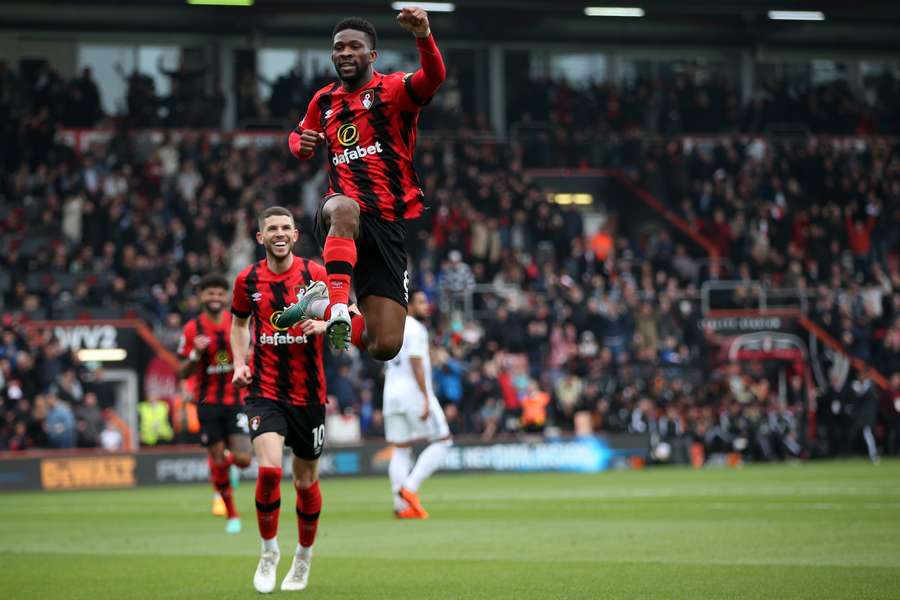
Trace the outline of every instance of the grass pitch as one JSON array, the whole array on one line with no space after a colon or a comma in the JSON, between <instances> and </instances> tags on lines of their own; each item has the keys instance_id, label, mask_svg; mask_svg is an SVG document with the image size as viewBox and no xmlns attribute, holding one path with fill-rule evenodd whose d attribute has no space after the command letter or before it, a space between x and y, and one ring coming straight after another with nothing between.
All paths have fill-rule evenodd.
<instances>
[{"instance_id":1,"label":"grass pitch","mask_svg":"<svg viewBox=\"0 0 900 600\"><path fill-rule=\"evenodd\" d=\"M876 467L862 462L821 463L786 466L749 466L739 470L656 469L588 475L551 474L438 476L426 483L421 495L433 518L424 522L397 522L392 518L387 479L323 480L324 505L309 588L292 595L310 599L596 599L900 599L900 461L887 461ZM207 486L145 488L123 491L6 494L0 497L0 599L163 599L220 600L258 597L251 585L259 548L253 507L253 484L243 483L236 496L244 518L244 533L227 537L223 519L209 515L211 489ZM293 489L282 484L279 583L287 569L297 540Z\"/></svg>"}]
</instances>

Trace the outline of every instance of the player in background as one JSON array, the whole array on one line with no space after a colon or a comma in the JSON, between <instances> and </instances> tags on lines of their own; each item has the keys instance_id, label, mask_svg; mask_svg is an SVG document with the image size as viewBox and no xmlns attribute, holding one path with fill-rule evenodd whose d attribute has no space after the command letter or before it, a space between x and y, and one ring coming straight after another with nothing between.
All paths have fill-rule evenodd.
<instances>
[{"instance_id":1,"label":"player in background","mask_svg":"<svg viewBox=\"0 0 900 600\"><path fill-rule=\"evenodd\" d=\"M308 319L298 326L285 328L276 325L278 316L306 285L326 278L325 268L291 253L299 235L291 213L282 207L270 207L259 214L257 240L265 248L266 258L246 268L236 277L231 310L233 315L231 338L235 364L234 384L248 390L246 410L255 455L259 468L256 489L257 522L262 540L261 555L254 577L254 586L261 594L274 591L280 552L276 537L281 503L280 494L284 445L293 450L292 466L299 540L290 570L282 581L281 590L301 590L306 588L322 502L318 479L318 459L324 446L326 389L323 361L325 322Z\"/></svg>"},{"instance_id":2,"label":"player in background","mask_svg":"<svg viewBox=\"0 0 900 600\"><path fill-rule=\"evenodd\" d=\"M198 415L201 426L201 441L208 451L211 483L219 494L227 515L226 532L233 534L241 532L241 522L235 506L229 472L232 465L241 468L248 467L252 458L242 391L232 384L233 362L230 344L231 316L226 310L229 288L228 280L220 274L207 274L197 284L202 309L201 314L186 324L179 342L178 354L181 359L179 374L181 378L189 379L194 397L198 404Z\"/></svg>"},{"instance_id":3,"label":"player in background","mask_svg":"<svg viewBox=\"0 0 900 600\"><path fill-rule=\"evenodd\" d=\"M418 490L422 483L438 469L453 442L444 413L433 391L431 364L429 353L429 336L424 322L430 314L430 307L424 292L414 290L410 295L402 348L397 357L386 363L383 404L386 441L394 445L389 467L389 476L392 487L395 515L399 518L427 519L428 515L418 497ZM424 440L430 442L412 467L412 445Z\"/></svg>"},{"instance_id":4,"label":"player in background","mask_svg":"<svg viewBox=\"0 0 900 600\"><path fill-rule=\"evenodd\" d=\"M368 21L352 17L339 22L333 30L332 60L339 80L315 93L299 126L289 136L290 151L302 161L311 158L319 144L327 146L329 189L316 215L316 233L323 250L328 285L317 284L304 291L296 305L283 313L279 325L286 326L307 318L327 319L327 338L334 349L347 349L351 343L380 361L391 360L401 348L406 311L408 286L405 221L423 214L423 194L413 164L418 115L445 79L446 70L430 29L428 14L420 8L403 8L396 17L401 26L414 34L422 67L412 74L375 72L377 33ZM352 278L361 314L351 314L348 305Z\"/></svg>"}]
</instances>

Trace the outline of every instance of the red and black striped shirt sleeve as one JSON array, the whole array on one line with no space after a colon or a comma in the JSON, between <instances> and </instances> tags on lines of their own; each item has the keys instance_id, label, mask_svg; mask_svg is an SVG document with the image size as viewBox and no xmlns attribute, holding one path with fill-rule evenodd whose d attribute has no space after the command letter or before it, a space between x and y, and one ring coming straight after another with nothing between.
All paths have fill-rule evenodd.
<instances>
[{"instance_id":1,"label":"red and black striped shirt sleeve","mask_svg":"<svg viewBox=\"0 0 900 600\"><path fill-rule=\"evenodd\" d=\"M181 359L187 359L194 347L194 340L196 336L196 329L194 320L191 320L184 326L177 350L177 354Z\"/></svg>"},{"instance_id":2,"label":"red and black striped shirt sleeve","mask_svg":"<svg viewBox=\"0 0 900 600\"><path fill-rule=\"evenodd\" d=\"M247 271L243 271L237 276L233 287L231 311L234 315L242 319L248 318L251 314L251 309L250 300L247 293L247 286L246 281Z\"/></svg>"},{"instance_id":3,"label":"red and black striped shirt sleeve","mask_svg":"<svg viewBox=\"0 0 900 600\"><path fill-rule=\"evenodd\" d=\"M414 111L418 110L429 102L431 98L437 91L446 78L446 68L441 54L431 33L427 38L416 38L417 47L419 52L421 68L414 72L405 76L403 80L405 93L400 95L397 99L402 109Z\"/></svg>"},{"instance_id":4,"label":"red and black striped shirt sleeve","mask_svg":"<svg viewBox=\"0 0 900 600\"><path fill-rule=\"evenodd\" d=\"M316 152L312 152L304 154L300 152L300 143L301 135L304 130L313 130L321 133L321 112L319 106L319 92L313 96L308 106L307 111L304 117L295 129L290 132L288 138L288 145L291 152L296 158L303 160L310 159Z\"/></svg>"}]
</instances>

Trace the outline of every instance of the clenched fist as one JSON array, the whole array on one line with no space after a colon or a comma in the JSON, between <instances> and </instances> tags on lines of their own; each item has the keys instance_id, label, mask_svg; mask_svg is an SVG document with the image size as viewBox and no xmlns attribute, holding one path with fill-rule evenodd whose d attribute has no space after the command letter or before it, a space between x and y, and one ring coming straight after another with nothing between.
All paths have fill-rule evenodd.
<instances>
[{"instance_id":1,"label":"clenched fist","mask_svg":"<svg viewBox=\"0 0 900 600\"><path fill-rule=\"evenodd\" d=\"M405 29L413 33L416 37L425 38L430 34L430 27L427 13L424 9L417 7L402 8L397 17L398 23Z\"/></svg>"},{"instance_id":2,"label":"clenched fist","mask_svg":"<svg viewBox=\"0 0 900 600\"><path fill-rule=\"evenodd\" d=\"M311 154L318 146L320 144L324 142L325 138L323 133L312 130L303 130L300 136L300 147L299 149L301 154Z\"/></svg>"},{"instance_id":3,"label":"clenched fist","mask_svg":"<svg viewBox=\"0 0 900 600\"><path fill-rule=\"evenodd\" d=\"M195 337L193 345L196 350L200 352L205 351L209 347L211 340L209 337L201 334Z\"/></svg>"},{"instance_id":4,"label":"clenched fist","mask_svg":"<svg viewBox=\"0 0 900 600\"><path fill-rule=\"evenodd\" d=\"M252 373L250 368L247 364L239 367L235 368L233 375L233 379L232 383L237 387L241 388L249 386L252 381Z\"/></svg>"}]
</instances>

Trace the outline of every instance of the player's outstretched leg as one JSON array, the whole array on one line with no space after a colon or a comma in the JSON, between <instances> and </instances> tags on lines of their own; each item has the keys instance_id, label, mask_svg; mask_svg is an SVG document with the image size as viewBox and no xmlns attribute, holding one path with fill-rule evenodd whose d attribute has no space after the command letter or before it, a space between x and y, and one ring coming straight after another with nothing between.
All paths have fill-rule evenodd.
<instances>
[{"instance_id":1,"label":"player's outstretched leg","mask_svg":"<svg viewBox=\"0 0 900 600\"><path fill-rule=\"evenodd\" d=\"M276 570L280 557L280 551L276 539L280 507L280 483L283 470L279 467L260 466L258 475L256 491L256 503L258 527L262 541L261 546L261 556L254 577L254 588L261 593L269 593L274 590L276 582Z\"/></svg>"},{"instance_id":2,"label":"player's outstretched leg","mask_svg":"<svg viewBox=\"0 0 900 600\"><path fill-rule=\"evenodd\" d=\"M427 513L422 506L417 493L421 484L439 468L453 443L451 438L447 437L433 442L422 451L409 475L403 483L399 491L400 497L408 503L413 509L424 514L423 518L427 518Z\"/></svg>"},{"instance_id":3,"label":"player's outstretched leg","mask_svg":"<svg viewBox=\"0 0 900 600\"><path fill-rule=\"evenodd\" d=\"M398 445L393 448L389 465L389 477L391 484L395 516L400 519L414 519L423 517L413 508L399 495L402 487L410 472L412 463L412 449L408 446L400 446Z\"/></svg>"},{"instance_id":4,"label":"player's outstretched leg","mask_svg":"<svg viewBox=\"0 0 900 600\"><path fill-rule=\"evenodd\" d=\"M229 471L231 465L227 462L213 463L212 468L212 476L214 484L220 495L225 506L227 518L226 528L226 532L232 534L240 533L241 529L241 522L235 505Z\"/></svg>"},{"instance_id":5,"label":"player's outstretched leg","mask_svg":"<svg viewBox=\"0 0 900 600\"><path fill-rule=\"evenodd\" d=\"M297 494L296 509L298 528L298 543L290 570L285 577L281 585L282 591L293 591L302 590L307 587L311 566L313 545L316 537L318 523L322 505L322 498L319 485L317 461L310 461L294 457L294 484Z\"/></svg>"},{"instance_id":6,"label":"player's outstretched leg","mask_svg":"<svg viewBox=\"0 0 900 600\"><path fill-rule=\"evenodd\" d=\"M329 307L324 316L328 322L326 334L332 349L348 350L351 340L351 320L348 308L352 275L357 259L356 239L359 233L360 212L359 205L349 197L337 195L329 199L322 208L322 216L328 227L328 232L323 249L323 258L328 277Z\"/></svg>"},{"instance_id":7,"label":"player's outstretched leg","mask_svg":"<svg viewBox=\"0 0 900 600\"><path fill-rule=\"evenodd\" d=\"M313 319L322 320L329 304L329 297L328 288L325 282L317 281L310 281L304 289L298 292L298 300L287 307L277 318L275 324L281 328L288 328L305 319Z\"/></svg>"},{"instance_id":8,"label":"player's outstretched leg","mask_svg":"<svg viewBox=\"0 0 900 600\"><path fill-rule=\"evenodd\" d=\"M249 439L246 435L234 434L229 436L228 450L220 443L210 449L210 454L212 461L210 465L213 482L222 499L226 509L227 519L225 531L230 534L239 534L243 528L238 512L235 507L234 494L236 483L240 476L240 469L248 467L251 460Z\"/></svg>"},{"instance_id":9,"label":"player's outstretched leg","mask_svg":"<svg viewBox=\"0 0 900 600\"><path fill-rule=\"evenodd\" d=\"M214 494L211 513L215 516L227 516L230 520L231 516L228 509L227 502L220 490L216 476L217 472L217 466L226 463L231 458L225 451L224 446L224 442L219 442L208 447L208 456L209 480L214 490Z\"/></svg>"},{"instance_id":10,"label":"player's outstretched leg","mask_svg":"<svg viewBox=\"0 0 900 600\"><path fill-rule=\"evenodd\" d=\"M323 257L327 274L327 291L314 283L309 286L295 304L287 308L279 317L276 324L280 327L289 327L306 318L322 319L328 322L326 334L329 344L333 349L348 350L351 340L351 318L348 307L353 270L357 261L356 239L359 233L360 209L355 200L343 195L336 195L327 199L321 208L320 215L322 226L327 233L323 246Z\"/></svg>"}]
</instances>

